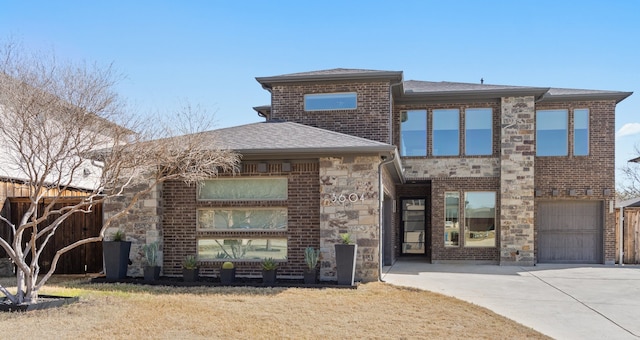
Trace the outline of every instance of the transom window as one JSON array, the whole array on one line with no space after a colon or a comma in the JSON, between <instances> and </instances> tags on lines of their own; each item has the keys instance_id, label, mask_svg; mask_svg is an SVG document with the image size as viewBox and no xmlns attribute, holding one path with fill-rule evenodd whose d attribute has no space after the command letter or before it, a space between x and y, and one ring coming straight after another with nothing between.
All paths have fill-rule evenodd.
<instances>
[{"instance_id":1,"label":"transom window","mask_svg":"<svg viewBox=\"0 0 640 340\"><path fill-rule=\"evenodd\" d=\"M433 138L432 142L433 152L433 156L450 156L459 155L460 145L459 129L460 125L459 120L459 109L438 109L433 111Z\"/></svg>"},{"instance_id":2,"label":"transom window","mask_svg":"<svg viewBox=\"0 0 640 340\"><path fill-rule=\"evenodd\" d=\"M427 156L427 110L410 110L401 112L401 133L400 150L402 156Z\"/></svg>"},{"instance_id":3,"label":"transom window","mask_svg":"<svg viewBox=\"0 0 640 340\"><path fill-rule=\"evenodd\" d=\"M312 94L305 94L304 99L305 111L341 110L349 110L357 108L357 93L353 92L349 92L347 93L334 93Z\"/></svg>"},{"instance_id":4,"label":"transom window","mask_svg":"<svg viewBox=\"0 0 640 340\"><path fill-rule=\"evenodd\" d=\"M492 145L492 108L470 108L465 110L465 155L491 155L493 150Z\"/></svg>"},{"instance_id":5,"label":"transom window","mask_svg":"<svg viewBox=\"0 0 640 340\"><path fill-rule=\"evenodd\" d=\"M199 189L198 196L198 200L212 200L216 201L227 200L287 200L288 181L287 178L260 177L258 178L221 178L204 181Z\"/></svg>"},{"instance_id":6,"label":"transom window","mask_svg":"<svg viewBox=\"0 0 640 340\"><path fill-rule=\"evenodd\" d=\"M568 156L568 115L567 110L540 110L536 112L536 152L537 156Z\"/></svg>"}]
</instances>

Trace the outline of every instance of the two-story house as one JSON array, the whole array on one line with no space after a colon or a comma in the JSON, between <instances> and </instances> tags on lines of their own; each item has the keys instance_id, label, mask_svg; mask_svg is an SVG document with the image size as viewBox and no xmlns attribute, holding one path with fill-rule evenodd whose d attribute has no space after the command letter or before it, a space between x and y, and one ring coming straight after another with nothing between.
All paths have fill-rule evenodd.
<instances>
[{"instance_id":1,"label":"two-story house","mask_svg":"<svg viewBox=\"0 0 640 340\"><path fill-rule=\"evenodd\" d=\"M235 150L243 156L240 173L223 175L194 187L178 182L165 183L157 195L157 205L162 207L163 263L165 275L178 275L184 255L197 254L203 275L216 275L222 261L236 260L239 275L258 275L260 259L270 257L280 260L280 276L302 277L305 246L321 249L321 280L335 280L334 244L339 241L339 233L349 232L359 245L356 278L363 281L378 280L382 266L390 264L399 257L412 256L431 263L466 262L508 265L532 265L539 262L582 263L613 263L615 258L614 222L614 128L616 104L632 93L628 92L403 80L403 72L348 69L327 70L257 78L262 87L271 93L271 105L254 108L266 121L207 132L218 146Z\"/></svg>"}]
</instances>

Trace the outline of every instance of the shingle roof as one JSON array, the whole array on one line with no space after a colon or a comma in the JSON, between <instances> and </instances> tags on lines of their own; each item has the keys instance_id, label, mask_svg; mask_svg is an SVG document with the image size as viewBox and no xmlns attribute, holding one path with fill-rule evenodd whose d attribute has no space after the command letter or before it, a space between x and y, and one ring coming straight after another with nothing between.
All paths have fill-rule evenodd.
<instances>
[{"instance_id":1,"label":"shingle roof","mask_svg":"<svg viewBox=\"0 0 640 340\"><path fill-rule=\"evenodd\" d=\"M440 81L442 82L423 81L409 80L404 82L404 87L405 93L424 92L448 92L471 91L488 91L514 89L525 89L530 87L482 84L467 83Z\"/></svg>"},{"instance_id":2,"label":"shingle roof","mask_svg":"<svg viewBox=\"0 0 640 340\"><path fill-rule=\"evenodd\" d=\"M394 82L400 82L402 79L402 71L386 71L378 70L356 69L336 68L334 69L322 70L307 72L296 73L267 77L256 77L256 80L265 88L271 88L273 84L277 83L294 82L325 81L340 80L357 80L380 79L390 80Z\"/></svg>"},{"instance_id":3,"label":"shingle roof","mask_svg":"<svg viewBox=\"0 0 640 340\"><path fill-rule=\"evenodd\" d=\"M212 144L220 148L234 150L244 155L251 154L261 154L276 153L280 154L293 153L323 153L376 152L391 152L395 150L395 146L367 139L339 133L291 122L268 121L226 128L204 132L206 138L211 139Z\"/></svg>"}]
</instances>

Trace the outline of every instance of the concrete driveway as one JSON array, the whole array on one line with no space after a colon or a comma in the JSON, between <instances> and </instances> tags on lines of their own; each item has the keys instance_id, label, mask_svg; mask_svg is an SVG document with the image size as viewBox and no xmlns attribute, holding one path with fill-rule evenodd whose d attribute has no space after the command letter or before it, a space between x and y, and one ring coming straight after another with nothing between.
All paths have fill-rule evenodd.
<instances>
[{"instance_id":1,"label":"concrete driveway","mask_svg":"<svg viewBox=\"0 0 640 340\"><path fill-rule=\"evenodd\" d=\"M392 266L384 268L383 280L394 285L420 288L450 296L484 307L556 339L640 339L640 266L619 267L599 265L559 265L539 264L533 267L482 265L446 265L428 264L414 260L399 260Z\"/></svg>"}]
</instances>

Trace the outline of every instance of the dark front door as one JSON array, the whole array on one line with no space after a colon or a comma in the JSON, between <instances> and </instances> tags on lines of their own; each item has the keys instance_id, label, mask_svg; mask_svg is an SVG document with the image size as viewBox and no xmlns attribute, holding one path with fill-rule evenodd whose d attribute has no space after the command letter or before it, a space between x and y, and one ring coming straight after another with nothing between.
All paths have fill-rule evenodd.
<instances>
[{"instance_id":1,"label":"dark front door","mask_svg":"<svg viewBox=\"0 0 640 340\"><path fill-rule=\"evenodd\" d=\"M426 230L425 205L426 199L401 199L402 212L401 220L402 224L401 247L401 254L404 255L414 254L419 255L426 255L426 238L427 234Z\"/></svg>"}]
</instances>

